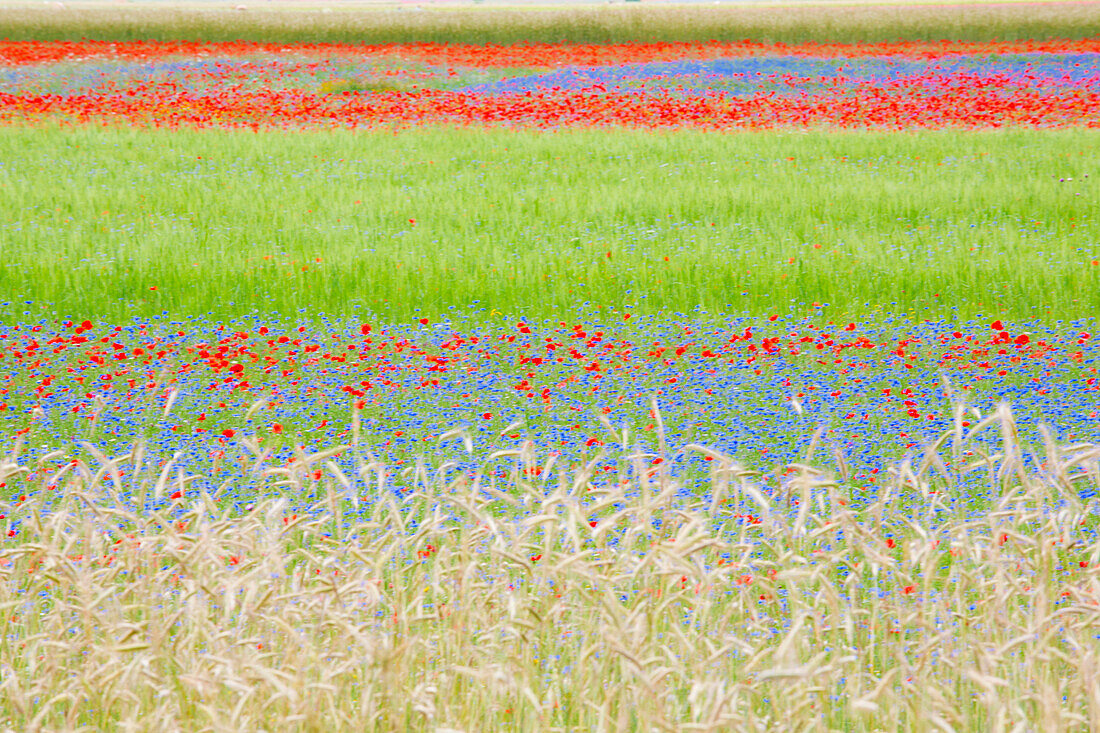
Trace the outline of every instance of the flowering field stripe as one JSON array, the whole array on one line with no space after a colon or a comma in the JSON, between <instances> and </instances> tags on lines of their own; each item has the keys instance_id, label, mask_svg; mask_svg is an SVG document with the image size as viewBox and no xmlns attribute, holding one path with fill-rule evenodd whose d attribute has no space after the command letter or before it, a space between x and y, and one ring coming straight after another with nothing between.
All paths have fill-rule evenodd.
<instances>
[{"instance_id":1,"label":"flowering field stripe","mask_svg":"<svg viewBox=\"0 0 1100 733\"><path fill-rule=\"evenodd\" d=\"M551 135L507 131L425 130L399 134L153 131L2 128L0 132L0 213L2 316L9 323L27 319L23 312L81 319L172 315L220 318L252 314L328 314L397 320L458 315L489 320L495 311L533 319L630 306L640 313L709 311L737 314L788 313L792 304L829 303L829 312L856 321L885 310L950 321L984 313L1051 320L1095 315L1100 307L1100 221L1096 216L1095 172L1100 166L1100 132L1084 130L882 134L762 133L734 136L684 132L655 136L638 132L562 132Z\"/></svg>"},{"instance_id":2,"label":"flowering field stripe","mask_svg":"<svg viewBox=\"0 0 1100 733\"><path fill-rule=\"evenodd\" d=\"M783 46L754 43L590 45L446 46L429 44L378 46L278 46L259 44L132 43L8 43L0 49L10 68L0 75L0 123L43 121L119 123L154 127L279 128L387 128L432 125L502 125L556 130L564 126L742 130L784 128L962 128L1095 126L1100 96L1100 41L1075 41L978 44L971 43Z\"/></svg>"},{"instance_id":3,"label":"flowering field stripe","mask_svg":"<svg viewBox=\"0 0 1100 733\"><path fill-rule=\"evenodd\" d=\"M968 432L1008 399L1020 414L1019 439L1041 446L1043 424L1059 442L1099 441L1100 349L1091 320L1055 326L994 320L964 323L832 322L820 308L804 316L717 320L649 318L611 312L579 322L504 321L490 326L423 318L409 325L385 325L325 319L300 324L260 317L228 323L159 319L112 326L90 320L29 323L0 329L0 429L33 472L0 480L0 488L22 494L24 483L65 469L54 450L70 454L85 439L121 452L140 443L149 462L180 467L202 477L195 486L243 507L254 501L266 469L278 469L305 452L354 443L361 447L333 460L345 469L367 453L403 470L425 454L469 469L470 451L482 455L528 442L570 465L600 447L662 451L654 464L682 479L684 499L693 497L710 463L680 450L699 441L751 465L785 465L816 451L822 464L835 466L854 502L875 491L884 455L901 455L930 443L948 429ZM958 506L985 497L984 474L971 474ZM613 461L594 464L596 485L613 480L620 467ZM775 488L782 474L760 480Z\"/></svg>"},{"instance_id":4,"label":"flowering field stripe","mask_svg":"<svg viewBox=\"0 0 1100 733\"><path fill-rule=\"evenodd\" d=\"M1058 91L983 89L985 78L963 74L929 92L916 87L887 92L855 89L844 94L791 99L778 96L681 99L660 91L656 95L610 94L601 85L571 92L549 91L513 96L488 96L429 90L375 93L369 97L322 95L284 90L259 91L227 96L195 95L171 85L146 84L125 92L73 94L65 96L0 94L0 124L39 122L126 124L163 128L194 127L273 129L316 125L335 128L374 128L424 126L505 125L553 131L564 126L662 129L760 130L802 128L877 129L947 128L978 129L1007 126L1052 127L1099 126L1095 111L1100 105L1100 90Z\"/></svg>"},{"instance_id":5,"label":"flowering field stripe","mask_svg":"<svg viewBox=\"0 0 1100 733\"><path fill-rule=\"evenodd\" d=\"M778 44L759 41L601 44L523 43L512 45L493 45L446 43L335 44L331 43L287 44L253 42L149 41L114 42L100 41L0 41L0 67L104 59L151 61L181 58L213 58L281 54L318 59L338 57L389 57L447 67L490 68L555 68L563 66L592 66L694 59L788 57L836 59L871 57L899 57L929 61L958 55L991 56L1027 54L1083 54L1100 52L1100 38L972 42L962 41L930 41L863 43L822 43Z\"/></svg>"},{"instance_id":6,"label":"flowering field stripe","mask_svg":"<svg viewBox=\"0 0 1100 733\"><path fill-rule=\"evenodd\" d=\"M712 4L561 8L431 8L411 12L405 8L332 9L248 7L243 13L229 7L209 9L130 7L10 7L0 10L0 36L16 40L97 40L117 42L148 40L173 41L181 39L230 42L242 39L275 43L381 43L422 42L509 45L517 43L585 43L737 41L751 39L785 43L822 42L872 43L901 40L932 41L947 39L975 41L1094 38L1100 35L1100 4L1093 2L1035 2L1001 3L968 2L953 4L855 4L838 7L827 4Z\"/></svg>"}]
</instances>

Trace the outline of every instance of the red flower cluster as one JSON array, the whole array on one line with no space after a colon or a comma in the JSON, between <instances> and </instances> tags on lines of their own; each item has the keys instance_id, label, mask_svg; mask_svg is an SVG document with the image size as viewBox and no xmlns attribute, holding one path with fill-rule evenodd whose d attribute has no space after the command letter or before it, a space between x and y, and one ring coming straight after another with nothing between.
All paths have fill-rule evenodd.
<instances>
[{"instance_id":1,"label":"red flower cluster","mask_svg":"<svg viewBox=\"0 0 1100 733\"><path fill-rule=\"evenodd\" d=\"M793 98L764 94L745 99L722 97L679 98L670 94L645 95L592 92L544 92L515 95L469 95L444 91L390 92L361 95L323 95L291 90L260 90L218 95L198 94L166 84L146 84L124 92L65 95L0 95L0 124L55 119L68 123L121 122L162 127L294 128L320 126L346 128L403 127L426 125L505 125L547 129L568 126L604 126L646 128L761 129L808 127L901 129L910 128L984 128L1011 125L1055 127L1100 125L1100 93L1095 91L1063 93L1029 89L999 89L962 76L951 86L934 92L917 89L859 89L839 95L809 95Z\"/></svg>"},{"instance_id":2,"label":"red flower cluster","mask_svg":"<svg viewBox=\"0 0 1100 733\"><path fill-rule=\"evenodd\" d=\"M184 69L171 77L118 82L107 79L94 86L54 93L17 89L0 94L0 124L60 119L63 123L114 122L160 127L277 128L321 127L360 128L436 125L502 125L538 128L593 126L652 128L686 127L707 129L836 128L982 128L1015 125L1054 127L1099 125L1100 89L1095 83L1062 83L1025 75L1019 78L965 72L924 74L886 85L838 78L810 90L798 86L805 81L786 74L772 81L780 88L739 95L721 93L685 94L676 89L609 90L601 84L581 89L552 88L500 94L450 91L411 86L436 72L383 72L409 81L404 91L357 91L352 87L288 88L281 74L317 79L325 58L398 57L405 62L445 66L447 78L459 75L455 68L596 66L651 61L747 57L859 58L900 56L910 59L937 59L949 54L1060 53L1100 52L1100 39L1080 41L1008 43L919 43L785 46L754 43L481 46L414 44L373 46L167 43L144 42L111 44L99 42L0 43L0 65L29 66L64 60L148 60L174 57L198 59L280 54L271 64L247 63L247 70L219 63ZM295 55L316 58L316 62L286 61Z\"/></svg>"},{"instance_id":3,"label":"red flower cluster","mask_svg":"<svg viewBox=\"0 0 1100 733\"><path fill-rule=\"evenodd\" d=\"M175 57L218 57L276 53L292 53L307 56L391 56L433 64L483 68L555 68L567 65L591 66L689 59L729 58L775 54L790 56L834 58L899 55L919 59L934 59L953 54L1078 53L1100 52L1100 39L1079 40L995 42L924 41L868 44L767 44L753 41L690 43L573 44L521 44L509 46L423 43L367 45L335 44L278 44L243 42L222 43L141 41L116 43L101 41L0 42L0 65L13 66L101 58L149 61Z\"/></svg>"}]
</instances>

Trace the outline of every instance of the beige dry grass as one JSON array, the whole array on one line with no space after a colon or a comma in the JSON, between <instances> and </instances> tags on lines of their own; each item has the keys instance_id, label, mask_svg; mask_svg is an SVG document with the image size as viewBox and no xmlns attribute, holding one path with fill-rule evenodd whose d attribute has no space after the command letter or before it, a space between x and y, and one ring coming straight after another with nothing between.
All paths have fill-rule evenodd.
<instances>
[{"instance_id":1,"label":"beige dry grass","mask_svg":"<svg viewBox=\"0 0 1100 733\"><path fill-rule=\"evenodd\" d=\"M638 41L738 41L746 39L769 42L875 42L905 40L1038 40L1100 36L1100 2L1056 2L1044 3L877 4L847 3L785 5L777 4L679 5L605 5L549 8L439 7L422 10L407 7L285 8L250 5L242 13L234 3L220 7L92 6L53 4L13 5L0 9L0 37L15 40L178 40L296 42L382 43L400 42L483 43L552 42L599 43Z\"/></svg>"},{"instance_id":2,"label":"beige dry grass","mask_svg":"<svg viewBox=\"0 0 1100 733\"><path fill-rule=\"evenodd\" d=\"M574 466L559 483L544 483L536 469L548 467L530 445L486 458L486 464L511 466L506 481L421 465L399 476L366 455L357 476L346 476L322 453L268 474L280 490L296 496L307 468L328 471L328 497L309 512L289 513L285 499L264 500L241 517L206 494L175 503L173 509L143 513L115 486L115 467L126 464L133 485L164 494L187 480L169 467L137 467L139 455L75 465L53 480L59 500L48 514L37 496L0 506L18 532L0 550L0 728L24 730L803 730L1100 730L1100 558L1095 505L1078 499L1081 489L1100 486L1099 447L1045 445L1041 469L1029 469L1007 409L975 429L1002 431L999 452L991 456L960 423L918 461L903 462L887 475L876 503L858 510L845 502L845 482L810 466L794 465L784 492L765 497L752 474L715 452L689 445L712 458L711 501L687 502L664 462L653 467L652 456L623 453L623 473L611 487L596 488L591 464ZM988 506L969 513L948 501L968 470L988 478ZM0 471L10 478L20 462L8 458Z\"/></svg>"}]
</instances>

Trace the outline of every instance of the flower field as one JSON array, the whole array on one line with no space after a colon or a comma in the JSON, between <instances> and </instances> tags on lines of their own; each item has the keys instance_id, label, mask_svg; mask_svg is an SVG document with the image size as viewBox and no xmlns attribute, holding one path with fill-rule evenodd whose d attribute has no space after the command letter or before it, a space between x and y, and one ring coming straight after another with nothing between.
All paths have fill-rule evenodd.
<instances>
[{"instance_id":1,"label":"flower field","mask_svg":"<svg viewBox=\"0 0 1100 733\"><path fill-rule=\"evenodd\" d=\"M808 127L893 129L1095 125L1094 110L1100 97L1099 43L1085 40L1055 43L903 43L856 46L809 44L791 46L739 43L478 47L419 44L376 46L160 43L109 44L100 42L6 43L0 51L10 68L0 103L0 120L9 122L55 118L68 122L120 122L161 126L374 128L380 126L502 124L539 128L607 126L652 128L761 129ZM484 81L502 71L500 80Z\"/></svg>"},{"instance_id":2,"label":"flower field","mask_svg":"<svg viewBox=\"0 0 1100 733\"><path fill-rule=\"evenodd\" d=\"M955 327L834 324L817 318L704 321L636 318L627 313L602 321L462 327L423 319L408 328L322 322L290 328L272 321L269 325L148 324L109 327L88 321L14 328L4 334L0 359L7 367L0 408L24 446L21 459L36 469L5 482L13 494L43 483L53 492L83 441L120 450L141 442L149 462L177 467L198 478L180 495L158 497L160 507L204 491L230 506L247 507L257 502L268 470L283 470L307 453L358 440L371 455L386 457L397 471L427 457L454 462L455 470L476 470L475 457L532 443L556 455L563 469L585 461L601 448L658 450L658 424L672 456L654 455L653 461L684 481L682 499L699 495L690 478L706 480L711 459L679 450L698 442L766 471L760 484L780 492L784 468L817 450L816 463L842 472L850 499L859 505L876 498L888 457L916 452L956 425L967 432L1006 399L1027 419L1021 436L1041 446L1040 424L1060 443L1096 441L1099 351L1091 333L1071 324L1058 331L1011 329L1000 321ZM303 511L319 499L324 471L316 470L311 491L290 498L292 508ZM597 463L597 484L614 483L620 460L611 456ZM985 504L989 488L980 481L950 501ZM365 454L349 450L333 464L348 476ZM138 490L125 470L122 495Z\"/></svg>"},{"instance_id":3,"label":"flower field","mask_svg":"<svg viewBox=\"0 0 1100 733\"><path fill-rule=\"evenodd\" d=\"M1087 730L1100 728L1100 495L1100 228L1095 187L1100 161L1100 39L1080 34L933 35L934 24L896 39L850 15L833 34L787 29L741 41L731 31L597 40L562 19L565 41L472 42L492 21L455 25L457 42L406 40L395 26L356 43L317 19L317 39L242 14L239 27L184 41L167 34L177 15L141 39L125 29L73 39L61 20L0 40L0 546L0 729L425 730Z\"/></svg>"}]
</instances>

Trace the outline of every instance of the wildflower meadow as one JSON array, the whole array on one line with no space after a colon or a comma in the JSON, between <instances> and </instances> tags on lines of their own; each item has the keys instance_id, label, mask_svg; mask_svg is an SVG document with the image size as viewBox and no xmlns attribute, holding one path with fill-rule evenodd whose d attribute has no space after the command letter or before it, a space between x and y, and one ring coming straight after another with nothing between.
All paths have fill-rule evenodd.
<instances>
[{"instance_id":1,"label":"wildflower meadow","mask_svg":"<svg viewBox=\"0 0 1100 733\"><path fill-rule=\"evenodd\" d=\"M0 10L0 730L847 731L1100 730L1100 247L1100 2L958 6L591 5L574 8L420 7L24 7Z\"/></svg>"}]
</instances>

